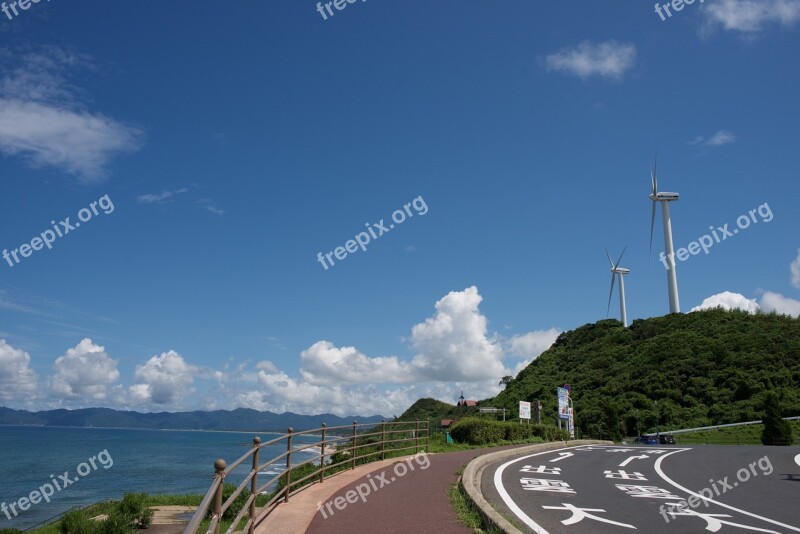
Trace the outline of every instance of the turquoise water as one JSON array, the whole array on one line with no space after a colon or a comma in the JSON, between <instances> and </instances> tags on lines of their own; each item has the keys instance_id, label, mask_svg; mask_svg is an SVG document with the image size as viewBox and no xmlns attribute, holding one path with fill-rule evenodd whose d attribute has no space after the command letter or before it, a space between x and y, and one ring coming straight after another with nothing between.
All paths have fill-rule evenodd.
<instances>
[{"instance_id":1,"label":"turquoise water","mask_svg":"<svg viewBox=\"0 0 800 534\"><path fill-rule=\"evenodd\" d=\"M125 492L140 492L174 494L205 493L210 487L214 461L221 457L230 464L244 454L251 445L253 436L258 435L264 442L276 438L277 434L220 432L36 427L0 427L0 503L16 503L49 482L54 487L53 479L63 489L54 492L48 503L43 500L23 511L16 507L17 516L8 508L8 516L0 511L0 528L27 528L78 505L87 505L101 500L121 498ZM285 451L286 443L261 449L261 463ZM233 473L227 480L239 484L250 467L246 460L245 465ZM295 444L319 441L318 437L295 437ZM310 458L309 453L293 454L293 464ZM70 480L80 479L67 486L61 479L66 471ZM94 468L89 460L95 456Z\"/></svg>"}]
</instances>

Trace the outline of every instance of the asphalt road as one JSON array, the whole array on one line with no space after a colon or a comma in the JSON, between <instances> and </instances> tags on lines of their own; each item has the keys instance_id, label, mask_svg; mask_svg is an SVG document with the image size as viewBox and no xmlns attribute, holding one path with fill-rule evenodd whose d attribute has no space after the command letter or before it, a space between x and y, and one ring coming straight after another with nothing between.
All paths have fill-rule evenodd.
<instances>
[{"instance_id":1,"label":"asphalt road","mask_svg":"<svg viewBox=\"0 0 800 534\"><path fill-rule=\"evenodd\" d=\"M540 533L599 533L645 531L649 533L754 532L800 533L800 450L796 447L760 447L702 446L696 447L656 446L581 446L519 456L492 464L483 473L481 489L485 497L503 515L524 531Z\"/></svg>"}]
</instances>

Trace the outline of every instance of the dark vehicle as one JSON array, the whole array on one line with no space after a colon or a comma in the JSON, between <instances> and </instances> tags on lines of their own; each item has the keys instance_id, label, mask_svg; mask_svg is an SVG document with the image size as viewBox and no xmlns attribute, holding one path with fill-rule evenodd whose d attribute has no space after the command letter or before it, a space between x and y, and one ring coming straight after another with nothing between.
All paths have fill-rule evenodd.
<instances>
[{"instance_id":1,"label":"dark vehicle","mask_svg":"<svg viewBox=\"0 0 800 534\"><path fill-rule=\"evenodd\" d=\"M675 438L672 435L668 434L661 434L659 440L660 444L676 444Z\"/></svg>"},{"instance_id":2,"label":"dark vehicle","mask_svg":"<svg viewBox=\"0 0 800 534\"><path fill-rule=\"evenodd\" d=\"M634 443L638 443L650 445L658 445L658 440L656 434L645 434L640 437L635 439Z\"/></svg>"}]
</instances>

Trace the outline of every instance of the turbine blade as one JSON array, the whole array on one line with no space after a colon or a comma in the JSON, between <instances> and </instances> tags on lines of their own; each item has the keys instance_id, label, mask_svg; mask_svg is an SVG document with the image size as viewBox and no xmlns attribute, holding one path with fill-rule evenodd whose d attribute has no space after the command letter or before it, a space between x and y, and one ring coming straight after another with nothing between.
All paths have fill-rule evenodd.
<instances>
[{"instance_id":1,"label":"turbine blade","mask_svg":"<svg viewBox=\"0 0 800 534\"><path fill-rule=\"evenodd\" d=\"M621 260L627 248L627 246L626 246L621 253L619 258L614 267L614 268L619 267Z\"/></svg>"},{"instance_id":2,"label":"turbine blade","mask_svg":"<svg viewBox=\"0 0 800 534\"><path fill-rule=\"evenodd\" d=\"M612 272L611 283L607 308L607 319L609 314L610 308L610 304L613 292L615 280L615 273Z\"/></svg>"},{"instance_id":3,"label":"turbine blade","mask_svg":"<svg viewBox=\"0 0 800 534\"><path fill-rule=\"evenodd\" d=\"M649 259L649 263L651 263L652 257L652 244L653 240L654 224L656 212L656 201L654 200L652 205L651 218L650 236Z\"/></svg>"},{"instance_id":4,"label":"turbine blade","mask_svg":"<svg viewBox=\"0 0 800 534\"><path fill-rule=\"evenodd\" d=\"M609 253L607 249L605 249L605 250L607 257L612 269L616 268L615 267L614 263L613 263Z\"/></svg>"},{"instance_id":5,"label":"turbine blade","mask_svg":"<svg viewBox=\"0 0 800 534\"><path fill-rule=\"evenodd\" d=\"M657 166L657 165L657 152L654 160L653 177L653 195L657 194L658 190Z\"/></svg>"}]
</instances>

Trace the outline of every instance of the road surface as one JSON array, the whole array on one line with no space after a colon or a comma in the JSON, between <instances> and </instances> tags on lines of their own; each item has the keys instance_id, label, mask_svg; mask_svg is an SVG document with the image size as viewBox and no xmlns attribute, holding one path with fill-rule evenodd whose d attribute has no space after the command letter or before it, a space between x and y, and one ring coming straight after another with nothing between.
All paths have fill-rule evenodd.
<instances>
[{"instance_id":1,"label":"road surface","mask_svg":"<svg viewBox=\"0 0 800 534\"><path fill-rule=\"evenodd\" d=\"M796 447L666 446L602 446L592 445L566 448L513 457L488 466L482 475L481 492L497 510L525 532L548 533L599 533L643 531L650 533L743 532L800 533L800 456Z\"/></svg>"}]
</instances>

